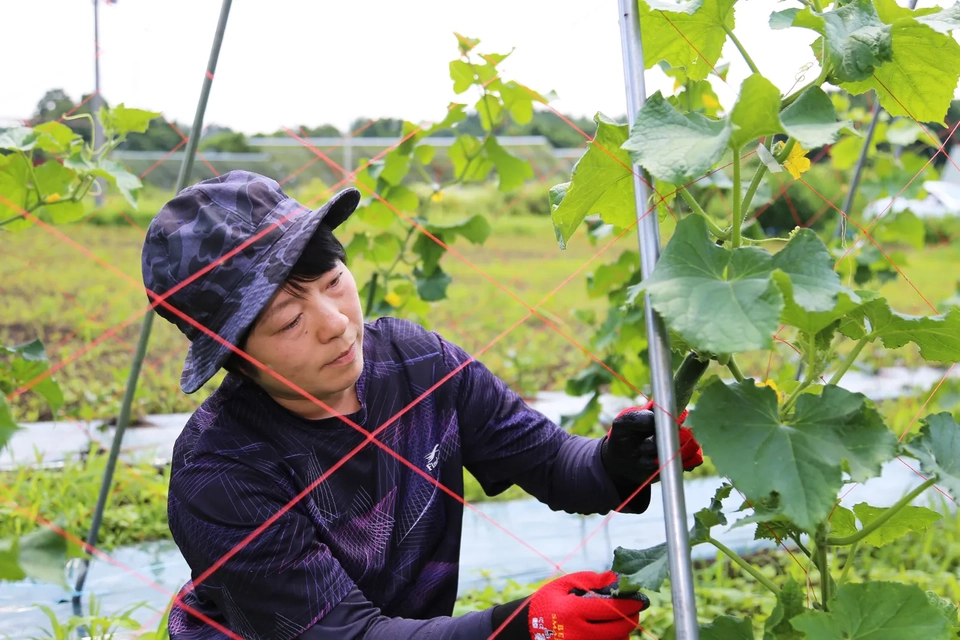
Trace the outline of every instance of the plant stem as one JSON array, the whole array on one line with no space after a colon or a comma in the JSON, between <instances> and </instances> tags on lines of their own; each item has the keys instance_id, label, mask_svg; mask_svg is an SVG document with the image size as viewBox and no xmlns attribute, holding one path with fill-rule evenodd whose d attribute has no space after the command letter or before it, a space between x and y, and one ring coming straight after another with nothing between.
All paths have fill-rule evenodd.
<instances>
[{"instance_id":1,"label":"plant stem","mask_svg":"<svg viewBox=\"0 0 960 640\"><path fill-rule=\"evenodd\" d=\"M829 380L828 384L835 386L850 368L866 344L872 340L872 334L869 334L860 339L841 364L840 367Z\"/></svg>"},{"instance_id":2,"label":"plant stem","mask_svg":"<svg viewBox=\"0 0 960 640\"><path fill-rule=\"evenodd\" d=\"M732 248L737 249L741 244L741 228L743 220L741 209L742 189L740 148L734 150L733 167L733 199L732 222Z\"/></svg>"},{"instance_id":3,"label":"plant stem","mask_svg":"<svg viewBox=\"0 0 960 640\"><path fill-rule=\"evenodd\" d=\"M821 601L824 611L828 610L828 605L831 595L830 591L831 579L829 572L828 545L818 545L816 552L821 581Z\"/></svg>"},{"instance_id":4,"label":"plant stem","mask_svg":"<svg viewBox=\"0 0 960 640\"><path fill-rule=\"evenodd\" d=\"M924 491L935 484L936 478L930 478L902 498L896 503L885 511L880 517L866 525L862 529L855 533L848 536L833 538L826 538L825 544L833 546L844 546L856 543L863 539L882 526Z\"/></svg>"},{"instance_id":5,"label":"plant stem","mask_svg":"<svg viewBox=\"0 0 960 640\"><path fill-rule=\"evenodd\" d=\"M860 543L859 541L853 544L850 549L840 576L837 582L838 586L844 583L853 564L853 560Z\"/></svg>"},{"instance_id":6,"label":"plant stem","mask_svg":"<svg viewBox=\"0 0 960 640\"><path fill-rule=\"evenodd\" d=\"M758 74L760 73L753 61L731 28L724 22L723 28L746 62L753 73Z\"/></svg>"},{"instance_id":7,"label":"plant stem","mask_svg":"<svg viewBox=\"0 0 960 640\"><path fill-rule=\"evenodd\" d=\"M377 284L378 272L375 271L372 275L370 284L370 288L368 294L366 308L366 313L370 315L373 304Z\"/></svg>"},{"instance_id":8,"label":"plant stem","mask_svg":"<svg viewBox=\"0 0 960 640\"><path fill-rule=\"evenodd\" d=\"M802 382L785 401L780 412L781 417L785 417L787 413L791 410L799 398L801 393L814 382L816 375L815 363L816 349L816 338L812 333L809 337L809 343L807 347L808 360L807 367L807 371Z\"/></svg>"},{"instance_id":9,"label":"plant stem","mask_svg":"<svg viewBox=\"0 0 960 640\"><path fill-rule=\"evenodd\" d=\"M727 556L742 569L751 575L773 593L778 596L781 590L772 582L735 552L723 544L712 537L708 537L707 541Z\"/></svg>"},{"instance_id":10,"label":"plant stem","mask_svg":"<svg viewBox=\"0 0 960 640\"><path fill-rule=\"evenodd\" d=\"M745 217L747 213L761 181L767 170L766 165L761 162L744 196L741 207Z\"/></svg>"},{"instance_id":11,"label":"plant stem","mask_svg":"<svg viewBox=\"0 0 960 640\"><path fill-rule=\"evenodd\" d=\"M705 220L710 231L714 236L720 239L729 239L729 232L722 229L709 217L689 191L685 188L681 188L679 192L681 196L691 209L693 213L700 216Z\"/></svg>"},{"instance_id":12,"label":"plant stem","mask_svg":"<svg viewBox=\"0 0 960 640\"><path fill-rule=\"evenodd\" d=\"M791 536L791 539L796 543L798 547L808 558L812 557L811 553L801 541L799 536Z\"/></svg>"},{"instance_id":13,"label":"plant stem","mask_svg":"<svg viewBox=\"0 0 960 640\"><path fill-rule=\"evenodd\" d=\"M734 357L732 355L727 363L727 367L734 376L737 381L740 382L744 381L745 378Z\"/></svg>"}]
</instances>

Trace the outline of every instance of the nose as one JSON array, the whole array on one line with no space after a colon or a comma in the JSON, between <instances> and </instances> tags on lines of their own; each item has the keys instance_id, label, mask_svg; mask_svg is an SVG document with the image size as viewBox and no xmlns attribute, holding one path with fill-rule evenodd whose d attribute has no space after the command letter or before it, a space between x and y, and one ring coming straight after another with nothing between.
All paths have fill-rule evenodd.
<instances>
[{"instance_id":1,"label":"nose","mask_svg":"<svg viewBox=\"0 0 960 640\"><path fill-rule=\"evenodd\" d=\"M318 292L315 297L317 325L316 332L318 340L322 343L327 343L343 335L349 325L349 319L340 309L336 301Z\"/></svg>"}]
</instances>

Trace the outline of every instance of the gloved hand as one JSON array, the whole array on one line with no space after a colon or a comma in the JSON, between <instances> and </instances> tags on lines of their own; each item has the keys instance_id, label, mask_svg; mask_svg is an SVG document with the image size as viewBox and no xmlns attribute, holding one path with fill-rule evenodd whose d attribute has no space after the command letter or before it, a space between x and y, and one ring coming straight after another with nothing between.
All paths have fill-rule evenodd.
<instances>
[{"instance_id":1,"label":"gloved hand","mask_svg":"<svg viewBox=\"0 0 960 640\"><path fill-rule=\"evenodd\" d=\"M650 606L649 600L642 593L621 597L613 597L610 592L617 585L618 575L611 571L600 573L586 571L568 574L544 585L529 598L493 607L493 628L495 632L514 611L523 607L494 637L498 640L541 640L562 638L566 640L625 640L638 625L639 613Z\"/></svg>"},{"instance_id":2,"label":"gloved hand","mask_svg":"<svg viewBox=\"0 0 960 640\"><path fill-rule=\"evenodd\" d=\"M633 482L640 485L653 476L652 482L659 482L659 470L661 465L658 456L654 415L652 411L654 404L652 399L644 406L625 409L615 419L601 446L601 456L606 469L614 478L623 482ZM702 449L689 428L680 426L679 434L680 454L684 471L690 471L703 463ZM685 409L680 415L678 422L681 426L688 413Z\"/></svg>"}]
</instances>

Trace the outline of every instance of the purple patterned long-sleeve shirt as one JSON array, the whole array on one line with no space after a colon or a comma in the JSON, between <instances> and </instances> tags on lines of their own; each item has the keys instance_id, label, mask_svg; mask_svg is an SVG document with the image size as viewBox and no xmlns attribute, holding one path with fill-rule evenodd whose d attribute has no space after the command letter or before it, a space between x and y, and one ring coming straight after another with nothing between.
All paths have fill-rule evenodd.
<instances>
[{"instance_id":1,"label":"purple patterned long-sleeve shirt","mask_svg":"<svg viewBox=\"0 0 960 640\"><path fill-rule=\"evenodd\" d=\"M369 443L344 463L342 459L370 433L390 421L375 439L460 497L463 493L463 468L468 469L491 496L516 484L554 509L577 513L605 513L619 506L622 495L601 466L598 440L570 435L529 406L479 362L457 346L415 324L389 317L366 324L363 342L364 366L356 386L362 409L348 418L363 429L362 433L338 418L308 421L282 408L254 383L232 375L195 411L175 445L169 496L169 522L174 537L196 580L227 553L230 557L199 584L188 583L182 606L172 608L169 625L172 640L202 640L224 637L205 617L247 640L286 640L302 636L311 640L402 640L406 638L478 640L492 634L490 610L451 617L457 593L463 504L374 443ZM629 510L642 512L650 495L646 490Z\"/></svg>"}]
</instances>

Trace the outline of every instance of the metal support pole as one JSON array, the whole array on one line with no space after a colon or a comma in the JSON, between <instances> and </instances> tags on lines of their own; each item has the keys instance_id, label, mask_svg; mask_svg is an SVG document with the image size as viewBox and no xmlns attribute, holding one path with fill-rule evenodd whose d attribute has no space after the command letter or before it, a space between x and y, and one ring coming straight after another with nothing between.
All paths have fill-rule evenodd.
<instances>
[{"instance_id":1,"label":"metal support pole","mask_svg":"<svg viewBox=\"0 0 960 640\"><path fill-rule=\"evenodd\" d=\"M699 631L697 621L682 474L682 461L679 455L679 441L678 426L673 416L677 415L668 332L660 316L654 311L649 294L645 294L645 316L652 381L659 459L669 461L661 471L661 484L665 518L666 538L674 615L674 626L677 640L699 640ZM646 96L640 26L636 0L618 0L620 15L620 28L629 125L633 127L638 112L644 104ZM649 178L639 165L634 165L634 183L642 277L647 280L651 275L661 253L657 214L646 215Z\"/></svg>"},{"instance_id":2,"label":"metal support pole","mask_svg":"<svg viewBox=\"0 0 960 640\"><path fill-rule=\"evenodd\" d=\"M95 548L98 536L124 433L129 423L132 402L152 329L155 313L151 309L144 317L136 351L130 372L98 498L86 544ZM179 192L187 186L202 129L205 111L213 80L232 0L223 0L221 10L195 115L178 177L175 193ZM72 600L74 613L81 616L80 601L90 560L85 558L81 564Z\"/></svg>"},{"instance_id":3,"label":"metal support pole","mask_svg":"<svg viewBox=\"0 0 960 640\"><path fill-rule=\"evenodd\" d=\"M871 145L880 116L880 109L879 96L874 92L875 101L872 110L870 123L864 141L841 211L833 237L845 240L846 234L846 216L852 215L852 207Z\"/></svg>"},{"instance_id":4,"label":"metal support pole","mask_svg":"<svg viewBox=\"0 0 960 640\"><path fill-rule=\"evenodd\" d=\"M93 149L99 149L104 141L104 135L98 115L102 104L102 99L100 93L100 70L99 59L100 55L99 36L99 0L93 0L94 16L94 94L91 101L91 110L93 118ZM104 200L104 191L107 185L103 178L96 178L98 188L94 198L96 208L102 207Z\"/></svg>"}]
</instances>

